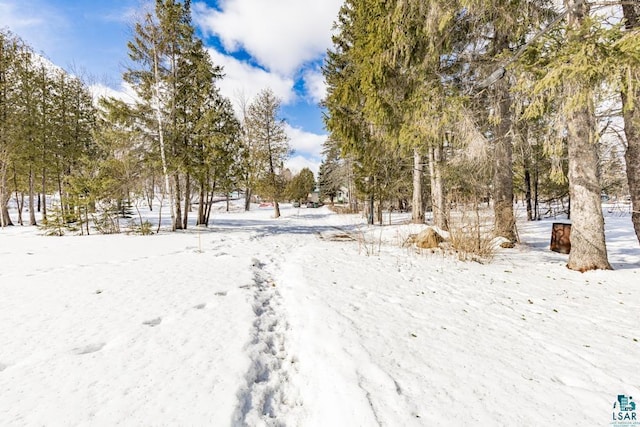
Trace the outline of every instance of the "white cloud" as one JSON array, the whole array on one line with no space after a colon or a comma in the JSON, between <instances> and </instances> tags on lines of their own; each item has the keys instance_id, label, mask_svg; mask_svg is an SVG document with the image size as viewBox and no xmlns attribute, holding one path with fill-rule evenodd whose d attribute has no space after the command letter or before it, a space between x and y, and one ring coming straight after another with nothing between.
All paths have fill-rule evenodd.
<instances>
[{"instance_id":1,"label":"white cloud","mask_svg":"<svg viewBox=\"0 0 640 427\"><path fill-rule=\"evenodd\" d=\"M110 87L100 83L90 85L89 89L93 97L95 102L102 97L112 97L118 99L127 103L132 104L138 99L137 95L131 86L127 82L122 82L120 89L114 89Z\"/></svg>"},{"instance_id":2,"label":"white cloud","mask_svg":"<svg viewBox=\"0 0 640 427\"><path fill-rule=\"evenodd\" d=\"M294 175L300 172L305 167L310 169L314 174L316 178L317 178L320 165L321 161L314 159L309 159L302 156L294 156L285 162L285 167L289 169Z\"/></svg>"},{"instance_id":3,"label":"white cloud","mask_svg":"<svg viewBox=\"0 0 640 427\"><path fill-rule=\"evenodd\" d=\"M320 135L304 131L304 130L290 126L291 125L285 124L286 132L290 139L289 143L294 150L296 155L301 155L308 158L320 159L322 156L323 145L327 137L326 135Z\"/></svg>"},{"instance_id":4,"label":"white cloud","mask_svg":"<svg viewBox=\"0 0 640 427\"><path fill-rule=\"evenodd\" d=\"M209 49L209 53L214 64L223 66L225 76L218 83L221 93L226 97L230 99L235 106L243 99L250 102L261 90L269 88L282 100L283 104L287 104L295 102L296 98L293 79L282 77L259 68L253 67L230 56L225 55L213 49Z\"/></svg>"},{"instance_id":5,"label":"white cloud","mask_svg":"<svg viewBox=\"0 0 640 427\"><path fill-rule=\"evenodd\" d=\"M241 46L262 65L270 70L286 75L293 75L304 63L321 57L331 44L330 32L343 0L220 0L219 5L220 10L213 9L201 2L194 4L194 21L208 34L213 34L219 37L227 51L235 53Z\"/></svg>"},{"instance_id":6,"label":"white cloud","mask_svg":"<svg viewBox=\"0 0 640 427\"><path fill-rule=\"evenodd\" d=\"M326 96L327 91L327 87L325 82L324 77L320 71L314 70L307 70L303 76L304 83L306 91L310 98L313 102L318 103L324 100Z\"/></svg>"}]
</instances>

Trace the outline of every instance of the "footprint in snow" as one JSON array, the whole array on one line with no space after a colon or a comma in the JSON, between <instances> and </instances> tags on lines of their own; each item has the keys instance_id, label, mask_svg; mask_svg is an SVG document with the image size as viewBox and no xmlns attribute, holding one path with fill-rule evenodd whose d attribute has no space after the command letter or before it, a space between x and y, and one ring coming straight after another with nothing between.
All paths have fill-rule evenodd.
<instances>
[{"instance_id":1,"label":"footprint in snow","mask_svg":"<svg viewBox=\"0 0 640 427\"><path fill-rule=\"evenodd\" d=\"M202 304L198 304L194 306L195 309L200 310L204 309L206 306L206 304L204 303L200 303Z\"/></svg>"},{"instance_id":2,"label":"footprint in snow","mask_svg":"<svg viewBox=\"0 0 640 427\"><path fill-rule=\"evenodd\" d=\"M80 347L73 349L73 352L77 355L81 355L88 354L100 351L105 345L105 343L98 343L94 344L91 344L86 346Z\"/></svg>"},{"instance_id":3,"label":"footprint in snow","mask_svg":"<svg viewBox=\"0 0 640 427\"><path fill-rule=\"evenodd\" d=\"M4 371L4 370L9 366L2 363L0 363L0 372Z\"/></svg>"},{"instance_id":4,"label":"footprint in snow","mask_svg":"<svg viewBox=\"0 0 640 427\"><path fill-rule=\"evenodd\" d=\"M218 291L220 292L216 292L215 295L218 296L226 296L227 294L227 292L225 291Z\"/></svg>"},{"instance_id":5,"label":"footprint in snow","mask_svg":"<svg viewBox=\"0 0 640 427\"><path fill-rule=\"evenodd\" d=\"M157 318L149 320L143 322L143 326L144 325L151 327L154 327L158 325L162 322L162 318L160 317Z\"/></svg>"}]
</instances>

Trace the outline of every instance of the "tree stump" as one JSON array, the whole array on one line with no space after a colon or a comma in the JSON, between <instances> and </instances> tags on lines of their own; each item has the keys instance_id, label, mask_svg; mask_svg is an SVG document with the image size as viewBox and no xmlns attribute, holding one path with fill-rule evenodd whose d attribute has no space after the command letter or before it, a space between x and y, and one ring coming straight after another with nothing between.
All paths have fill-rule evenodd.
<instances>
[{"instance_id":1,"label":"tree stump","mask_svg":"<svg viewBox=\"0 0 640 427\"><path fill-rule=\"evenodd\" d=\"M571 244L570 240L571 230L571 224L559 223L553 223L552 228L552 233L551 237L550 250L556 252L564 254L569 254L571 250Z\"/></svg>"}]
</instances>

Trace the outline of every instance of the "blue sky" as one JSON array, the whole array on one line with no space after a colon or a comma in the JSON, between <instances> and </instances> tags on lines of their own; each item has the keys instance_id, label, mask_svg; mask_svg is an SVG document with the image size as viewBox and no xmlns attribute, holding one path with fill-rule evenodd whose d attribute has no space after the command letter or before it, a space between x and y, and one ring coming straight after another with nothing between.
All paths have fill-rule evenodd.
<instances>
[{"instance_id":1,"label":"blue sky","mask_svg":"<svg viewBox=\"0 0 640 427\"><path fill-rule=\"evenodd\" d=\"M282 117L287 121L291 144L296 152L288 167L298 171L303 167L309 167L316 172L321 160L321 146L326 136L318 103L324 95L325 88L320 69L325 50L330 46L330 32L342 0L192 0L193 18L198 34L209 48L214 63L224 66L226 77L220 84L221 91L236 104L241 98L250 99L261 89L269 87L283 100ZM146 0L0 0L0 27L7 28L18 35L57 65L82 76L101 93L127 92L121 81L122 70L128 59L126 46L136 14L145 4Z\"/></svg>"}]
</instances>

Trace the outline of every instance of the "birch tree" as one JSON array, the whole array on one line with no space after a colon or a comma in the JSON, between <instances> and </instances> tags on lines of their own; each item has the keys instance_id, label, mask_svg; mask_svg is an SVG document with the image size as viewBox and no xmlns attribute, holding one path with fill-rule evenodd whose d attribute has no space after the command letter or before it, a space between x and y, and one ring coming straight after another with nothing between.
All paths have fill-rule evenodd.
<instances>
[{"instance_id":1,"label":"birch tree","mask_svg":"<svg viewBox=\"0 0 640 427\"><path fill-rule=\"evenodd\" d=\"M169 107L175 106L174 98L176 92L171 93L172 85L168 81L174 71L171 67L175 65L169 56L170 42L167 34L163 34L163 30L157 14L161 12L164 5L163 1L158 0L154 12L147 11L139 22L135 24L133 41L128 42L129 55L131 59L138 67L131 67L124 73L123 77L134 89L140 100L138 107L141 111L152 111L155 123L155 137L159 146L164 182L164 188L169 200L169 205L171 214L172 230L176 230L177 224L180 219L176 211L174 188L170 181L170 167L167 154L166 133L167 121L176 112ZM167 108L171 114L167 115Z\"/></svg>"}]
</instances>

